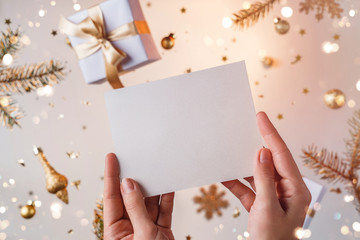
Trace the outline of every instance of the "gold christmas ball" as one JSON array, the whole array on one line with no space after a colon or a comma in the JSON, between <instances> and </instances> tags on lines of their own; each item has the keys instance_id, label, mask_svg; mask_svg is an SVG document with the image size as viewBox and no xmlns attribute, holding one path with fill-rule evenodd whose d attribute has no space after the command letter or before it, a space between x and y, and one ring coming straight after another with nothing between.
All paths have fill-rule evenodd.
<instances>
[{"instance_id":1,"label":"gold christmas ball","mask_svg":"<svg viewBox=\"0 0 360 240\"><path fill-rule=\"evenodd\" d=\"M287 33L289 31L290 27L289 23L285 20L279 18L275 18L274 21L275 27L275 31L276 29L277 33L282 34L282 35Z\"/></svg>"},{"instance_id":2,"label":"gold christmas ball","mask_svg":"<svg viewBox=\"0 0 360 240\"><path fill-rule=\"evenodd\" d=\"M20 210L20 213L23 218L28 219L32 218L36 213L36 210L34 205L24 205L26 206L22 206Z\"/></svg>"},{"instance_id":3,"label":"gold christmas ball","mask_svg":"<svg viewBox=\"0 0 360 240\"><path fill-rule=\"evenodd\" d=\"M262 59L263 66L268 68L272 66L274 62L274 60L270 57L266 56L263 58Z\"/></svg>"},{"instance_id":4,"label":"gold christmas ball","mask_svg":"<svg viewBox=\"0 0 360 240\"><path fill-rule=\"evenodd\" d=\"M172 34L171 32L168 36L164 37L161 41L161 46L165 49L169 50L169 49L173 48L174 44L175 44L175 40L173 32Z\"/></svg>"},{"instance_id":5,"label":"gold christmas ball","mask_svg":"<svg viewBox=\"0 0 360 240\"><path fill-rule=\"evenodd\" d=\"M345 103L345 96L343 92L338 89L332 89L325 93L323 98L325 103L329 108L333 109L337 109L342 107Z\"/></svg>"}]
</instances>

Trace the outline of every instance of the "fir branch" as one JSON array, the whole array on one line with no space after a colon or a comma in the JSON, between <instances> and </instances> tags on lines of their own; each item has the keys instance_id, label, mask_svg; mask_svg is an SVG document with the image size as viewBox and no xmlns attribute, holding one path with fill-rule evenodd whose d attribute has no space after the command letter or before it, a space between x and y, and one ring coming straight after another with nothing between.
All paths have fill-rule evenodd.
<instances>
[{"instance_id":1,"label":"fir branch","mask_svg":"<svg viewBox=\"0 0 360 240\"><path fill-rule=\"evenodd\" d=\"M318 21L322 20L326 11L330 14L331 19L337 18L341 18L341 14L343 10L340 6L340 4L336 1L338 0L305 0L302 2L300 2L300 7L299 12L305 12L305 14L307 14L311 11L315 11L316 12L315 16Z\"/></svg>"},{"instance_id":2,"label":"fir branch","mask_svg":"<svg viewBox=\"0 0 360 240\"><path fill-rule=\"evenodd\" d=\"M15 55L18 51L22 49L23 45L20 40L22 33L20 32L20 28L15 29L17 30L12 30L9 23L9 26L6 31L1 32L0 45L0 59L2 59L4 55L8 53L8 54ZM1 62L0 65L2 65Z\"/></svg>"},{"instance_id":3,"label":"fir branch","mask_svg":"<svg viewBox=\"0 0 360 240\"><path fill-rule=\"evenodd\" d=\"M94 209L94 213L93 228L94 233L96 236L98 240L103 240L104 238L104 228L103 209L103 200L99 200L96 204L97 209Z\"/></svg>"},{"instance_id":4,"label":"fir branch","mask_svg":"<svg viewBox=\"0 0 360 240\"><path fill-rule=\"evenodd\" d=\"M2 122L2 125L8 128L8 129L12 129L15 124L19 127L21 127L19 123L18 122L19 119L23 117L23 113L19 110L19 108L15 101L9 96L7 95L2 95L4 96L0 96L0 122Z\"/></svg>"},{"instance_id":5,"label":"fir branch","mask_svg":"<svg viewBox=\"0 0 360 240\"><path fill-rule=\"evenodd\" d=\"M273 8L273 3L281 1L279 0L267 0L264 2L256 2L252 4L251 5L249 9L243 9L233 14L234 16L233 21L234 25L240 28L245 28L253 25L257 23L260 18L264 18L267 13Z\"/></svg>"},{"instance_id":6,"label":"fir branch","mask_svg":"<svg viewBox=\"0 0 360 240\"><path fill-rule=\"evenodd\" d=\"M346 147L348 151L348 156L351 161L351 166L349 174L353 175L355 170L359 170L360 168L360 110L358 110L354 112L353 116L348 122L348 123L350 127L350 131L351 139L346 141Z\"/></svg>"},{"instance_id":7,"label":"fir branch","mask_svg":"<svg viewBox=\"0 0 360 240\"><path fill-rule=\"evenodd\" d=\"M350 167L349 164L339 158L337 154L332 152L329 153L326 149L322 149L322 150L318 152L316 147L310 145L307 150L303 150L303 154L302 158L304 159L304 165L310 168L315 170L317 174L321 175L321 179L329 180L327 181L332 182L339 182L337 181L345 182L352 181L352 176L349 175L349 171Z\"/></svg>"},{"instance_id":8,"label":"fir branch","mask_svg":"<svg viewBox=\"0 0 360 240\"><path fill-rule=\"evenodd\" d=\"M52 60L48 63L42 62L44 63L35 64L27 66L26 65L17 67L9 68L5 69L0 72L0 92L11 93L19 93L28 92L35 89L51 84L56 83L63 79L64 74L63 73L64 68L59 62L55 62Z\"/></svg>"}]
</instances>

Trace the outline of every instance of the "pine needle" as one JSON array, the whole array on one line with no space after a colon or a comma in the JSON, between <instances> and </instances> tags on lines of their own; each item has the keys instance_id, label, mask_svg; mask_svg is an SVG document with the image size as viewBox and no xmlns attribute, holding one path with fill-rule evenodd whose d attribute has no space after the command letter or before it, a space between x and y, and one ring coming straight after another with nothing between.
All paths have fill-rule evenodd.
<instances>
[{"instance_id":1,"label":"pine needle","mask_svg":"<svg viewBox=\"0 0 360 240\"><path fill-rule=\"evenodd\" d=\"M236 27L241 28L246 28L255 24L259 21L260 18L264 18L269 11L273 8L273 4L277 2L279 2L279 0L267 0L264 2L256 2L252 4L251 5L249 9L243 9L232 15L234 15L233 22Z\"/></svg>"},{"instance_id":2,"label":"pine needle","mask_svg":"<svg viewBox=\"0 0 360 240\"><path fill-rule=\"evenodd\" d=\"M14 100L9 96L7 95L2 95L4 96L0 96L0 122L1 122L3 126L7 127L8 129L12 129L15 124L19 127L21 127L19 123L18 122L19 119L23 117L23 113L20 111L18 106Z\"/></svg>"}]
</instances>

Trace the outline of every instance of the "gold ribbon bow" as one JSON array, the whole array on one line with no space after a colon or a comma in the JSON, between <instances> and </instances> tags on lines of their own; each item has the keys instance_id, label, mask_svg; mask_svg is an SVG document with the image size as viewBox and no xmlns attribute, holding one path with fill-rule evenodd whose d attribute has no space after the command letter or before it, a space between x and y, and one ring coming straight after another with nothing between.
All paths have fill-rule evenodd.
<instances>
[{"instance_id":1,"label":"gold ribbon bow","mask_svg":"<svg viewBox=\"0 0 360 240\"><path fill-rule=\"evenodd\" d=\"M108 33L106 33L102 12L99 6L96 6L88 9L88 17L78 24L72 23L62 16L60 20L60 29L68 35L81 38L87 40L87 41L74 47L74 49L79 59L85 58L91 55L100 49L101 49L104 57L106 77L113 88L122 88L123 86L118 75L118 64L126 58L126 53L120 49L116 49L111 42L120 40L134 35L150 33L146 21L135 21L122 25Z\"/></svg>"}]
</instances>

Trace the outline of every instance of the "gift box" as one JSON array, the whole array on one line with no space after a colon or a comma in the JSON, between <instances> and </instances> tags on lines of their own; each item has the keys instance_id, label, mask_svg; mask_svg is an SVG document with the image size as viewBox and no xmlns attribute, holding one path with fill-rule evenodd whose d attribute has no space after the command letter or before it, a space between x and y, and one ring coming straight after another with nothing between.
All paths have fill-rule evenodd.
<instances>
[{"instance_id":1,"label":"gift box","mask_svg":"<svg viewBox=\"0 0 360 240\"><path fill-rule=\"evenodd\" d=\"M305 177L303 177L303 179L309 190L311 194L312 198L312 199L307 212L303 227L305 229L309 228L309 226L315 214L319 207L319 206L315 206L320 203L322 199L326 192L326 188L322 185L309 179Z\"/></svg>"},{"instance_id":2,"label":"gift box","mask_svg":"<svg viewBox=\"0 0 360 240\"><path fill-rule=\"evenodd\" d=\"M147 25L138 0L109 0L87 10L81 11L67 18L63 18L60 22L60 29L67 34L72 45L79 58L79 63L85 79L86 83L98 83L108 78L110 84L109 75L122 74L157 60L161 58L156 49L154 42ZM117 37L110 37L116 31ZM118 55L116 59L111 58L115 55ZM81 46L87 44L87 46ZM111 64L113 65L111 70Z\"/></svg>"}]
</instances>

